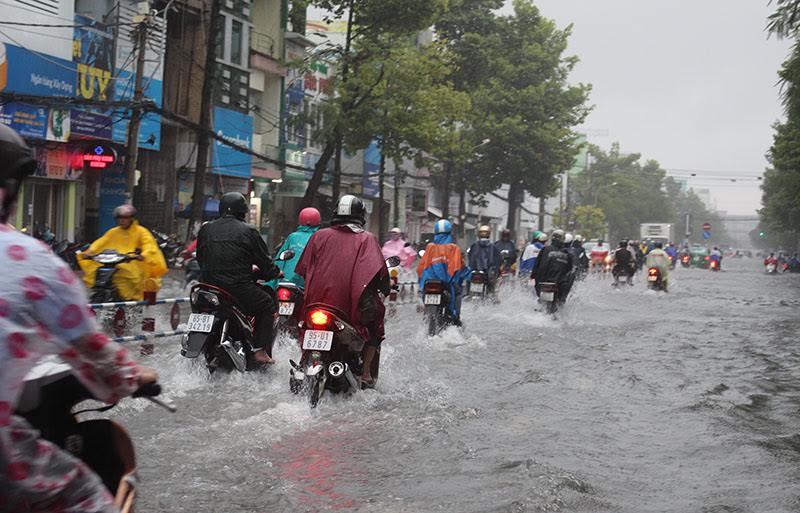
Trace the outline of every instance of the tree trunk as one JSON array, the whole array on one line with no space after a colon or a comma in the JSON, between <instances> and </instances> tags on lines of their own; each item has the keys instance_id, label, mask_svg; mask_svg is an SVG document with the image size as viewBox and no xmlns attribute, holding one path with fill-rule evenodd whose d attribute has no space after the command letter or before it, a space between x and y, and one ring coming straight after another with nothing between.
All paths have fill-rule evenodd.
<instances>
[{"instance_id":1,"label":"tree trunk","mask_svg":"<svg viewBox=\"0 0 800 513\"><path fill-rule=\"evenodd\" d=\"M393 223L395 227L400 227L400 211L399 207L400 197L400 187L401 183L400 170L395 165L394 180L393 209L394 214L393 217Z\"/></svg>"},{"instance_id":2,"label":"tree trunk","mask_svg":"<svg viewBox=\"0 0 800 513\"><path fill-rule=\"evenodd\" d=\"M342 142L341 137L337 136L336 147L334 159L334 171L332 183L332 199L335 206L341 194L341 172Z\"/></svg>"},{"instance_id":3,"label":"tree trunk","mask_svg":"<svg viewBox=\"0 0 800 513\"><path fill-rule=\"evenodd\" d=\"M452 166L451 162L444 162L443 176L442 199L442 217L446 219L449 218L449 209L450 187L450 177Z\"/></svg>"},{"instance_id":4,"label":"tree trunk","mask_svg":"<svg viewBox=\"0 0 800 513\"><path fill-rule=\"evenodd\" d=\"M509 185L508 202L508 211L506 227L509 229L513 230L517 223L517 219L520 203L520 194L521 187L519 183L513 183Z\"/></svg>"},{"instance_id":5,"label":"tree trunk","mask_svg":"<svg viewBox=\"0 0 800 513\"><path fill-rule=\"evenodd\" d=\"M386 162L385 153L382 148L381 151L379 177L379 187L378 210L378 239L381 244L384 242L385 235L388 231L386 226L385 205L384 199L385 195L384 181L385 177L385 166Z\"/></svg>"},{"instance_id":6,"label":"tree trunk","mask_svg":"<svg viewBox=\"0 0 800 513\"><path fill-rule=\"evenodd\" d=\"M319 160L314 167L314 171L301 204L301 208L312 207L317 200L318 190L320 186L329 162L335 151L336 145L336 141L328 141Z\"/></svg>"},{"instance_id":7,"label":"tree trunk","mask_svg":"<svg viewBox=\"0 0 800 513\"><path fill-rule=\"evenodd\" d=\"M539 200L538 224L538 228L541 232L545 230L545 203L546 199L542 196Z\"/></svg>"}]
</instances>

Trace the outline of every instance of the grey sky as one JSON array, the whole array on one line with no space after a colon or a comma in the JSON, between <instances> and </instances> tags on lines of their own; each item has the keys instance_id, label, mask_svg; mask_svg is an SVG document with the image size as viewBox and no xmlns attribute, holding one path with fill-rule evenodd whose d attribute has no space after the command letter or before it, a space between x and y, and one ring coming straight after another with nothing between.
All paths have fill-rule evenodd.
<instances>
[{"instance_id":1,"label":"grey sky","mask_svg":"<svg viewBox=\"0 0 800 513\"><path fill-rule=\"evenodd\" d=\"M589 136L591 141L606 148L618 140L624 152L641 152L645 158L657 159L666 169L691 169L706 177L727 177L731 175L759 176L767 164L764 156L771 143L771 124L782 116L776 73L787 54L789 46L786 42L766 38L765 20L771 10L766 0L672 0L668 2L649 0L537 0L536 4L544 15L555 20L560 27L574 23L570 52L582 60L573 75L575 81L592 83L593 87L591 101L596 107L585 124L589 129L609 131L608 137ZM710 188L718 209L748 215L760 206L760 191L756 182L732 184L728 181L692 179L690 185ZM702 173L698 170L708 170L716 173Z\"/></svg>"},{"instance_id":2,"label":"grey sky","mask_svg":"<svg viewBox=\"0 0 800 513\"><path fill-rule=\"evenodd\" d=\"M667 170L697 170L698 177L689 181L694 188L710 188L718 209L737 214L750 214L760 207L760 190L755 180L741 180L734 185L728 180L732 175L760 176L767 164L764 156L771 143L772 124L782 116L776 73L789 50L789 43L766 38L764 29L767 15L772 11L765 0L536 0L536 4L545 16L555 19L560 28L574 23L569 52L582 60L573 74L573 81L592 83L591 102L595 107L586 124L592 142L606 149L617 140L623 152L640 152L645 159L657 159ZM504 11L511 13L510 0ZM597 135L607 130L608 136Z\"/></svg>"}]
</instances>

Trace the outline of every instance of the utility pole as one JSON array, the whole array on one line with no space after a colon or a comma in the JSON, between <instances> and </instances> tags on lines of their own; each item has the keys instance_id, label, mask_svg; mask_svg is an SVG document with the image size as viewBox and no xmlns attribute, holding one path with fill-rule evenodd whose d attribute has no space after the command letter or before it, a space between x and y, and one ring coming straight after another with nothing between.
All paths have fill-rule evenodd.
<instances>
[{"instance_id":1,"label":"utility pole","mask_svg":"<svg viewBox=\"0 0 800 513\"><path fill-rule=\"evenodd\" d=\"M382 146L381 151L379 174L379 187L378 210L378 241L382 244L388 231L385 225L385 211L384 194L385 190L384 185L386 160L384 148Z\"/></svg>"},{"instance_id":2,"label":"utility pole","mask_svg":"<svg viewBox=\"0 0 800 513\"><path fill-rule=\"evenodd\" d=\"M211 114L214 82L216 78L216 36L220 31L220 6L221 0L211 0L209 29L207 33L206 50L203 85L201 95L199 127L196 134L197 138L197 152L192 200L192 209L190 221L187 230L187 240L191 240L194 235L193 231L196 223L202 222L205 203L205 183L210 145L211 119Z\"/></svg>"},{"instance_id":3,"label":"utility pole","mask_svg":"<svg viewBox=\"0 0 800 513\"><path fill-rule=\"evenodd\" d=\"M395 164L394 179L393 208L393 223L394 227L400 227L400 211L399 207L401 179L400 170Z\"/></svg>"},{"instance_id":4,"label":"utility pole","mask_svg":"<svg viewBox=\"0 0 800 513\"><path fill-rule=\"evenodd\" d=\"M452 163L446 160L443 165L443 175L442 206L442 218L446 220L449 216L449 209L450 187L450 178Z\"/></svg>"},{"instance_id":5,"label":"utility pole","mask_svg":"<svg viewBox=\"0 0 800 513\"><path fill-rule=\"evenodd\" d=\"M126 181L126 194L128 203L133 203L133 195L136 182L136 170L138 162L139 137L142 114L141 104L143 97L143 84L149 14L141 14L135 18L140 18L135 28L136 34L136 41L137 57L134 81L134 92L133 99L134 107L131 112L131 118L128 129L127 146L127 154L125 171Z\"/></svg>"}]
</instances>

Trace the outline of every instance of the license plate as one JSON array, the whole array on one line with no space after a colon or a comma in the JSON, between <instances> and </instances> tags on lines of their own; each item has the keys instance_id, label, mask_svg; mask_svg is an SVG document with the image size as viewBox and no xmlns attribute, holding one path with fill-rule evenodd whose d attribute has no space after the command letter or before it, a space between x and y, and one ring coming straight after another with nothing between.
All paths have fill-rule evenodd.
<instances>
[{"instance_id":1,"label":"license plate","mask_svg":"<svg viewBox=\"0 0 800 513\"><path fill-rule=\"evenodd\" d=\"M553 302L554 300L554 293L552 292L542 292L540 296L541 300L547 302Z\"/></svg>"},{"instance_id":2,"label":"license plate","mask_svg":"<svg viewBox=\"0 0 800 513\"><path fill-rule=\"evenodd\" d=\"M279 315L284 316L288 316L292 314L295 308L295 304L290 302L280 302L279 305Z\"/></svg>"},{"instance_id":3,"label":"license plate","mask_svg":"<svg viewBox=\"0 0 800 513\"><path fill-rule=\"evenodd\" d=\"M441 297L443 296L436 294L426 294L424 297L424 304L427 305L440 305L441 303Z\"/></svg>"},{"instance_id":4,"label":"license plate","mask_svg":"<svg viewBox=\"0 0 800 513\"><path fill-rule=\"evenodd\" d=\"M316 330L305 330L302 348L305 350L328 351L331 349L334 334L332 331Z\"/></svg>"},{"instance_id":5,"label":"license plate","mask_svg":"<svg viewBox=\"0 0 800 513\"><path fill-rule=\"evenodd\" d=\"M207 333L211 332L214 322L215 317L213 315L192 313L189 317L187 324L188 331L197 332Z\"/></svg>"},{"instance_id":6,"label":"license plate","mask_svg":"<svg viewBox=\"0 0 800 513\"><path fill-rule=\"evenodd\" d=\"M658 277L654 275L650 275L652 276L648 276L648 281L652 282L656 282L658 279Z\"/></svg>"},{"instance_id":7,"label":"license plate","mask_svg":"<svg viewBox=\"0 0 800 513\"><path fill-rule=\"evenodd\" d=\"M475 293L482 294L484 290L484 285L482 284L473 284L473 290Z\"/></svg>"}]
</instances>

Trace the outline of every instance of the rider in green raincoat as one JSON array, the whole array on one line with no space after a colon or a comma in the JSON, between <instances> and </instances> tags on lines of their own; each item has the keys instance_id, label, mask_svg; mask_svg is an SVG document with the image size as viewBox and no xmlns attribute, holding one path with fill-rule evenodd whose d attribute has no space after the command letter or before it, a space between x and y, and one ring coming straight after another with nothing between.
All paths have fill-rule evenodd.
<instances>
[{"instance_id":1,"label":"rider in green raincoat","mask_svg":"<svg viewBox=\"0 0 800 513\"><path fill-rule=\"evenodd\" d=\"M276 261L276 265L283 271L284 277L280 281L293 283L303 290L305 286L305 279L295 273L295 268L311 236L320 229L321 219L319 211L314 208L306 208L300 211L297 230L288 236L276 254L280 255L283 251L290 250L294 251L294 255L291 259L284 261Z\"/></svg>"}]
</instances>

